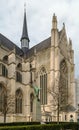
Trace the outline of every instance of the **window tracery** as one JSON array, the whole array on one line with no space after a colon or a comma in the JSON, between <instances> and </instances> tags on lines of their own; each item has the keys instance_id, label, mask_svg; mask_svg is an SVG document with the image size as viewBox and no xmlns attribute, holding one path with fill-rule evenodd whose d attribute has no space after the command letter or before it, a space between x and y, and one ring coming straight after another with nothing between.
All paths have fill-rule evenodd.
<instances>
[{"instance_id":1,"label":"window tracery","mask_svg":"<svg viewBox=\"0 0 79 130\"><path fill-rule=\"evenodd\" d=\"M1 82L0 84L0 112L3 112L4 106L4 99L6 95L6 91L3 85L2 84Z\"/></svg>"},{"instance_id":2,"label":"window tracery","mask_svg":"<svg viewBox=\"0 0 79 130\"><path fill-rule=\"evenodd\" d=\"M33 112L33 107L34 95L32 92L30 95L30 112Z\"/></svg>"},{"instance_id":3,"label":"window tracery","mask_svg":"<svg viewBox=\"0 0 79 130\"><path fill-rule=\"evenodd\" d=\"M19 88L16 92L16 103L15 112L18 113L22 113L22 101L23 97L22 92Z\"/></svg>"},{"instance_id":4,"label":"window tracery","mask_svg":"<svg viewBox=\"0 0 79 130\"><path fill-rule=\"evenodd\" d=\"M60 65L60 71L64 73L67 73L67 66L65 60L63 60Z\"/></svg>"},{"instance_id":5,"label":"window tracery","mask_svg":"<svg viewBox=\"0 0 79 130\"><path fill-rule=\"evenodd\" d=\"M40 100L42 105L47 104L47 75L46 70L43 66L40 71Z\"/></svg>"},{"instance_id":6,"label":"window tracery","mask_svg":"<svg viewBox=\"0 0 79 130\"><path fill-rule=\"evenodd\" d=\"M60 98L60 102L63 104L61 105L67 104L68 100L68 70L67 65L65 60L62 60L60 64L60 81L59 86Z\"/></svg>"}]
</instances>

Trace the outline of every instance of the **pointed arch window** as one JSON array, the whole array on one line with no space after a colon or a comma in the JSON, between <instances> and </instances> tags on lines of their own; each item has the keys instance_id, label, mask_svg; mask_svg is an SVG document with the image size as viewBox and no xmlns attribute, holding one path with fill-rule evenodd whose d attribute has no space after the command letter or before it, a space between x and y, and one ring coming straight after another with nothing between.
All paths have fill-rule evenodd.
<instances>
[{"instance_id":1,"label":"pointed arch window","mask_svg":"<svg viewBox=\"0 0 79 130\"><path fill-rule=\"evenodd\" d=\"M7 64L8 62L8 56L6 54L3 58L3 62Z\"/></svg>"},{"instance_id":2,"label":"pointed arch window","mask_svg":"<svg viewBox=\"0 0 79 130\"><path fill-rule=\"evenodd\" d=\"M40 100L42 105L47 104L47 75L46 70L43 66L40 71Z\"/></svg>"},{"instance_id":3,"label":"pointed arch window","mask_svg":"<svg viewBox=\"0 0 79 130\"><path fill-rule=\"evenodd\" d=\"M22 64L20 63L18 63L16 69L17 70L16 73L16 81L22 83L22 72L21 74L22 68Z\"/></svg>"},{"instance_id":4,"label":"pointed arch window","mask_svg":"<svg viewBox=\"0 0 79 130\"><path fill-rule=\"evenodd\" d=\"M22 83L22 74L18 71L16 71L16 81Z\"/></svg>"},{"instance_id":5,"label":"pointed arch window","mask_svg":"<svg viewBox=\"0 0 79 130\"><path fill-rule=\"evenodd\" d=\"M16 69L20 71L22 71L22 64L20 63L18 63Z\"/></svg>"},{"instance_id":6,"label":"pointed arch window","mask_svg":"<svg viewBox=\"0 0 79 130\"><path fill-rule=\"evenodd\" d=\"M5 65L2 64L2 76L7 77L8 77L8 71Z\"/></svg>"},{"instance_id":7,"label":"pointed arch window","mask_svg":"<svg viewBox=\"0 0 79 130\"><path fill-rule=\"evenodd\" d=\"M1 82L0 85L0 112L3 112L4 106L5 101L3 100L5 99L6 91L3 85L2 84Z\"/></svg>"},{"instance_id":8,"label":"pointed arch window","mask_svg":"<svg viewBox=\"0 0 79 130\"><path fill-rule=\"evenodd\" d=\"M34 94L32 92L30 95L30 112L33 112L33 106L34 98Z\"/></svg>"},{"instance_id":9,"label":"pointed arch window","mask_svg":"<svg viewBox=\"0 0 79 130\"><path fill-rule=\"evenodd\" d=\"M59 86L60 96L60 101L62 105L69 103L68 102L68 71L67 64L65 60L62 60L60 64L60 82Z\"/></svg>"},{"instance_id":10,"label":"pointed arch window","mask_svg":"<svg viewBox=\"0 0 79 130\"><path fill-rule=\"evenodd\" d=\"M16 106L15 104L16 108L15 106L15 112L18 113L22 113L22 103L23 97L22 92L19 88L16 92Z\"/></svg>"}]
</instances>

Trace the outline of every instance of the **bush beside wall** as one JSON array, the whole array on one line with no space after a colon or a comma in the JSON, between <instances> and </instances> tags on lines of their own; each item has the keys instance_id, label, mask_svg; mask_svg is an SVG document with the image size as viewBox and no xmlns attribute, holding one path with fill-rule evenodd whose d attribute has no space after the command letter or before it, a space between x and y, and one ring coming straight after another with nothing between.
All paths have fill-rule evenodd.
<instances>
[{"instance_id":1,"label":"bush beside wall","mask_svg":"<svg viewBox=\"0 0 79 130\"><path fill-rule=\"evenodd\" d=\"M10 123L0 123L0 126L19 126L32 125L39 125L41 123L39 122L14 122Z\"/></svg>"},{"instance_id":2,"label":"bush beside wall","mask_svg":"<svg viewBox=\"0 0 79 130\"><path fill-rule=\"evenodd\" d=\"M0 130L66 130L67 129L78 130L79 126L78 128L79 125L76 123L64 123L66 124L63 123L61 124L50 124L36 125L27 125L21 126L23 125L19 126L21 125L17 126L10 126L0 127Z\"/></svg>"}]
</instances>

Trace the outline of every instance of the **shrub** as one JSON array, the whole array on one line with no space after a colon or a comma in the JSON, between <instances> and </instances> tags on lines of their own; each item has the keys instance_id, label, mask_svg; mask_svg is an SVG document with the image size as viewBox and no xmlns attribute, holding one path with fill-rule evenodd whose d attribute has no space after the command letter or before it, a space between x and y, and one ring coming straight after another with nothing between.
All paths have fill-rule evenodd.
<instances>
[{"instance_id":1,"label":"shrub","mask_svg":"<svg viewBox=\"0 0 79 130\"><path fill-rule=\"evenodd\" d=\"M21 125L17 126L19 125L15 126L6 126L2 128L1 126L0 129L1 130L62 130L60 129L64 130L68 129L77 130L78 128L78 124L76 123L64 123L60 124L50 124L36 125L31 124L33 125L26 125L22 126L24 125ZM25 124L25 123L24 122L24 124Z\"/></svg>"},{"instance_id":2,"label":"shrub","mask_svg":"<svg viewBox=\"0 0 79 130\"><path fill-rule=\"evenodd\" d=\"M41 123L39 122L14 122L10 123L0 123L0 126L18 126L31 125L39 125Z\"/></svg>"},{"instance_id":3,"label":"shrub","mask_svg":"<svg viewBox=\"0 0 79 130\"><path fill-rule=\"evenodd\" d=\"M77 130L78 126L78 123L65 123L61 124L61 125L63 129L68 129Z\"/></svg>"}]
</instances>

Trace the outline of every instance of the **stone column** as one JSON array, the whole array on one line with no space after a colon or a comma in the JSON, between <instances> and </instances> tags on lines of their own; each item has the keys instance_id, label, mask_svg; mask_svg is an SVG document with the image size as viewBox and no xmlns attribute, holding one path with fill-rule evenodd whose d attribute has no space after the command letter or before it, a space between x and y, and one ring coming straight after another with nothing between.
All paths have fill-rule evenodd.
<instances>
[{"instance_id":1,"label":"stone column","mask_svg":"<svg viewBox=\"0 0 79 130\"><path fill-rule=\"evenodd\" d=\"M56 56L58 44L58 35L57 22L57 18L54 13L52 23L51 37L51 43L50 56L50 88L54 89L55 83L55 69L56 71L55 65L57 68L57 63L55 63L59 61L57 61L58 59L58 55Z\"/></svg>"},{"instance_id":2,"label":"stone column","mask_svg":"<svg viewBox=\"0 0 79 130\"><path fill-rule=\"evenodd\" d=\"M13 113L14 115L15 111L15 93L16 87L15 89L16 85L15 87L16 77L16 60L15 51L15 47L14 50L11 51L8 56L8 64L9 62L8 67L8 75L9 81L7 87L8 85L8 96L9 108L9 112L11 115L11 117ZM14 118L10 118L12 119ZM14 120L12 120L12 121L13 121Z\"/></svg>"},{"instance_id":3,"label":"stone column","mask_svg":"<svg viewBox=\"0 0 79 130\"><path fill-rule=\"evenodd\" d=\"M30 92L31 88L30 84L31 86L30 81L30 62L28 61L23 60L22 63L22 82L24 85L24 89L23 87L24 91L24 109L23 107L24 111L24 114L26 118L26 121L30 121Z\"/></svg>"},{"instance_id":4,"label":"stone column","mask_svg":"<svg viewBox=\"0 0 79 130\"><path fill-rule=\"evenodd\" d=\"M35 121L40 122L41 120L41 106L40 102L37 98L36 95L34 99L34 103L33 110L34 110L33 113L33 121Z\"/></svg>"}]
</instances>

